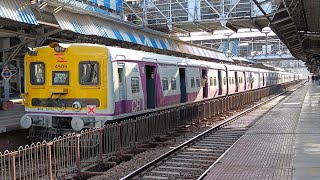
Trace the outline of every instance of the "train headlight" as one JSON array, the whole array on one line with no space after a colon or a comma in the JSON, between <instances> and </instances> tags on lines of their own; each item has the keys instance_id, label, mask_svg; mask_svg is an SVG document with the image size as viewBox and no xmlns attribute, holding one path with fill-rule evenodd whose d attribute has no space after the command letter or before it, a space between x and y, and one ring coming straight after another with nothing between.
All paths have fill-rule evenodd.
<instances>
[{"instance_id":1,"label":"train headlight","mask_svg":"<svg viewBox=\"0 0 320 180\"><path fill-rule=\"evenodd\" d=\"M70 45L56 42L53 42L48 45L52 48L55 48L53 49L57 52L65 52L66 50Z\"/></svg>"},{"instance_id":2,"label":"train headlight","mask_svg":"<svg viewBox=\"0 0 320 180\"><path fill-rule=\"evenodd\" d=\"M81 103L77 101L75 101L72 105L72 110L77 112L81 110L82 108Z\"/></svg>"},{"instance_id":3,"label":"train headlight","mask_svg":"<svg viewBox=\"0 0 320 180\"><path fill-rule=\"evenodd\" d=\"M64 52L65 50L66 49L60 46L55 46L54 49L56 52Z\"/></svg>"}]
</instances>

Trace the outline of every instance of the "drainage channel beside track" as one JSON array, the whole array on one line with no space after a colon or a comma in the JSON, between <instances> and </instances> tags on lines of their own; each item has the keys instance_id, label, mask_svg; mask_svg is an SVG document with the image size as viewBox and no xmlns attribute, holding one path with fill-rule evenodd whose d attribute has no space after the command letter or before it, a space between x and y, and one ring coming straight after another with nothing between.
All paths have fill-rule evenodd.
<instances>
[{"instance_id":1,"label":"drainage channel beside track","mask_svg":"<svg viewBox=\"0 0 320 180\"><path fill-rule=\"evenodd\" d=\"M277 95L239 113L218 124L204 132L178 146L128 175L122 178L122 180L131 179L198 179L220 156L233 146L237 141L255 122L257 118L241 118L256 109L269 102L273 108L276 105L278 101L271 102L276 98L282 99L286 96L280 96L289 91L285 91ZM290 89L298 88L296 86Z\"/></svg>"}]
</instances>

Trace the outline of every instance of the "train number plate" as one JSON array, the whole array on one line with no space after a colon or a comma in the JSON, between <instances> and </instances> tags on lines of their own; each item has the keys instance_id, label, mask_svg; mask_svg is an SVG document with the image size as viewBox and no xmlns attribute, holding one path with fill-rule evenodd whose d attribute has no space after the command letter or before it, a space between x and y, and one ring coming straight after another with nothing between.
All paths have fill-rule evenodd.
<instances>
[{"instance_id":1,"label":"train number plate","mask_svg":"<svg viewBox=\"0 0 320 180\"><path fill-rule=\"evenodd\" d=\"M63 64L58 64L54 66L56 67L54 68L59 69L67 69L67 65Z\"/></svg>"}]
</instances>

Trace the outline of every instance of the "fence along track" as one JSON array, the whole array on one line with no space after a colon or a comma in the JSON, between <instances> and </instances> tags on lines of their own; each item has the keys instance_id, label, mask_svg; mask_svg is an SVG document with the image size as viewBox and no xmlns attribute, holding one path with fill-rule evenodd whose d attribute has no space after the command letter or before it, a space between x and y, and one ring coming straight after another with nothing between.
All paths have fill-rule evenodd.
<instances>
[{"instance_id":1,"label":"fence along track","mask_svg":"<svg viewBox=\"0 0 320 180\"><path fill-rule=\"evenodd\" d=\"M134 119L131 119L118 123L109 124L102 128L82 131L78 134L72 134L57 138L50 142L39 142L30 146L20 147L17 151L0 153L0 179L56 179L63 178L66 174L74 172L78 173L89 164L101 162L126 149L133 148L142 143L153 139L158 136L163 135L181 126L197 122L201 119L211 117L229 110L252 102L272 94L293 84L293 83L283 84L225 97L184 105L171 109L164 110Z\"/></svg>"}]
</instances>

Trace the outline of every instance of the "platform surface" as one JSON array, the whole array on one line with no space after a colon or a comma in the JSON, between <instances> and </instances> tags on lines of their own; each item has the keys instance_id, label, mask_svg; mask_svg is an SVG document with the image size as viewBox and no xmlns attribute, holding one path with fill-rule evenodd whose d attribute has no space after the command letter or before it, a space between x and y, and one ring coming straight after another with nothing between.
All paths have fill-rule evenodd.
<instances>
[{"instance_id":1,"label":"platform surface","mask_svg":"<svg viewBox=\"0 0 320 180\"><path fill-rule=\"evenodd\" d=\"M19 104L14 104L14 108L9 110L0 110L0 133L6 132L14 130L20 129L20 118L25 114L24 107L23 105Z\"/></svg>"},{"instance_id":2,"label":"platform surface","mask_svg":"<svg viewBox=\"0 0 320 180\"><path fill-rule=\"evenodd\" d=\"M216 165L212 167L204 179L213 179L224 180L228 179L239 180L284 180L288 179L299 180L303 180L320 179L320 86L315 84L307 83L289 96L272 109L262 118L253 125L246 134L242 136L239 140L219 161Z\"/></svg>"}]
</instances>

